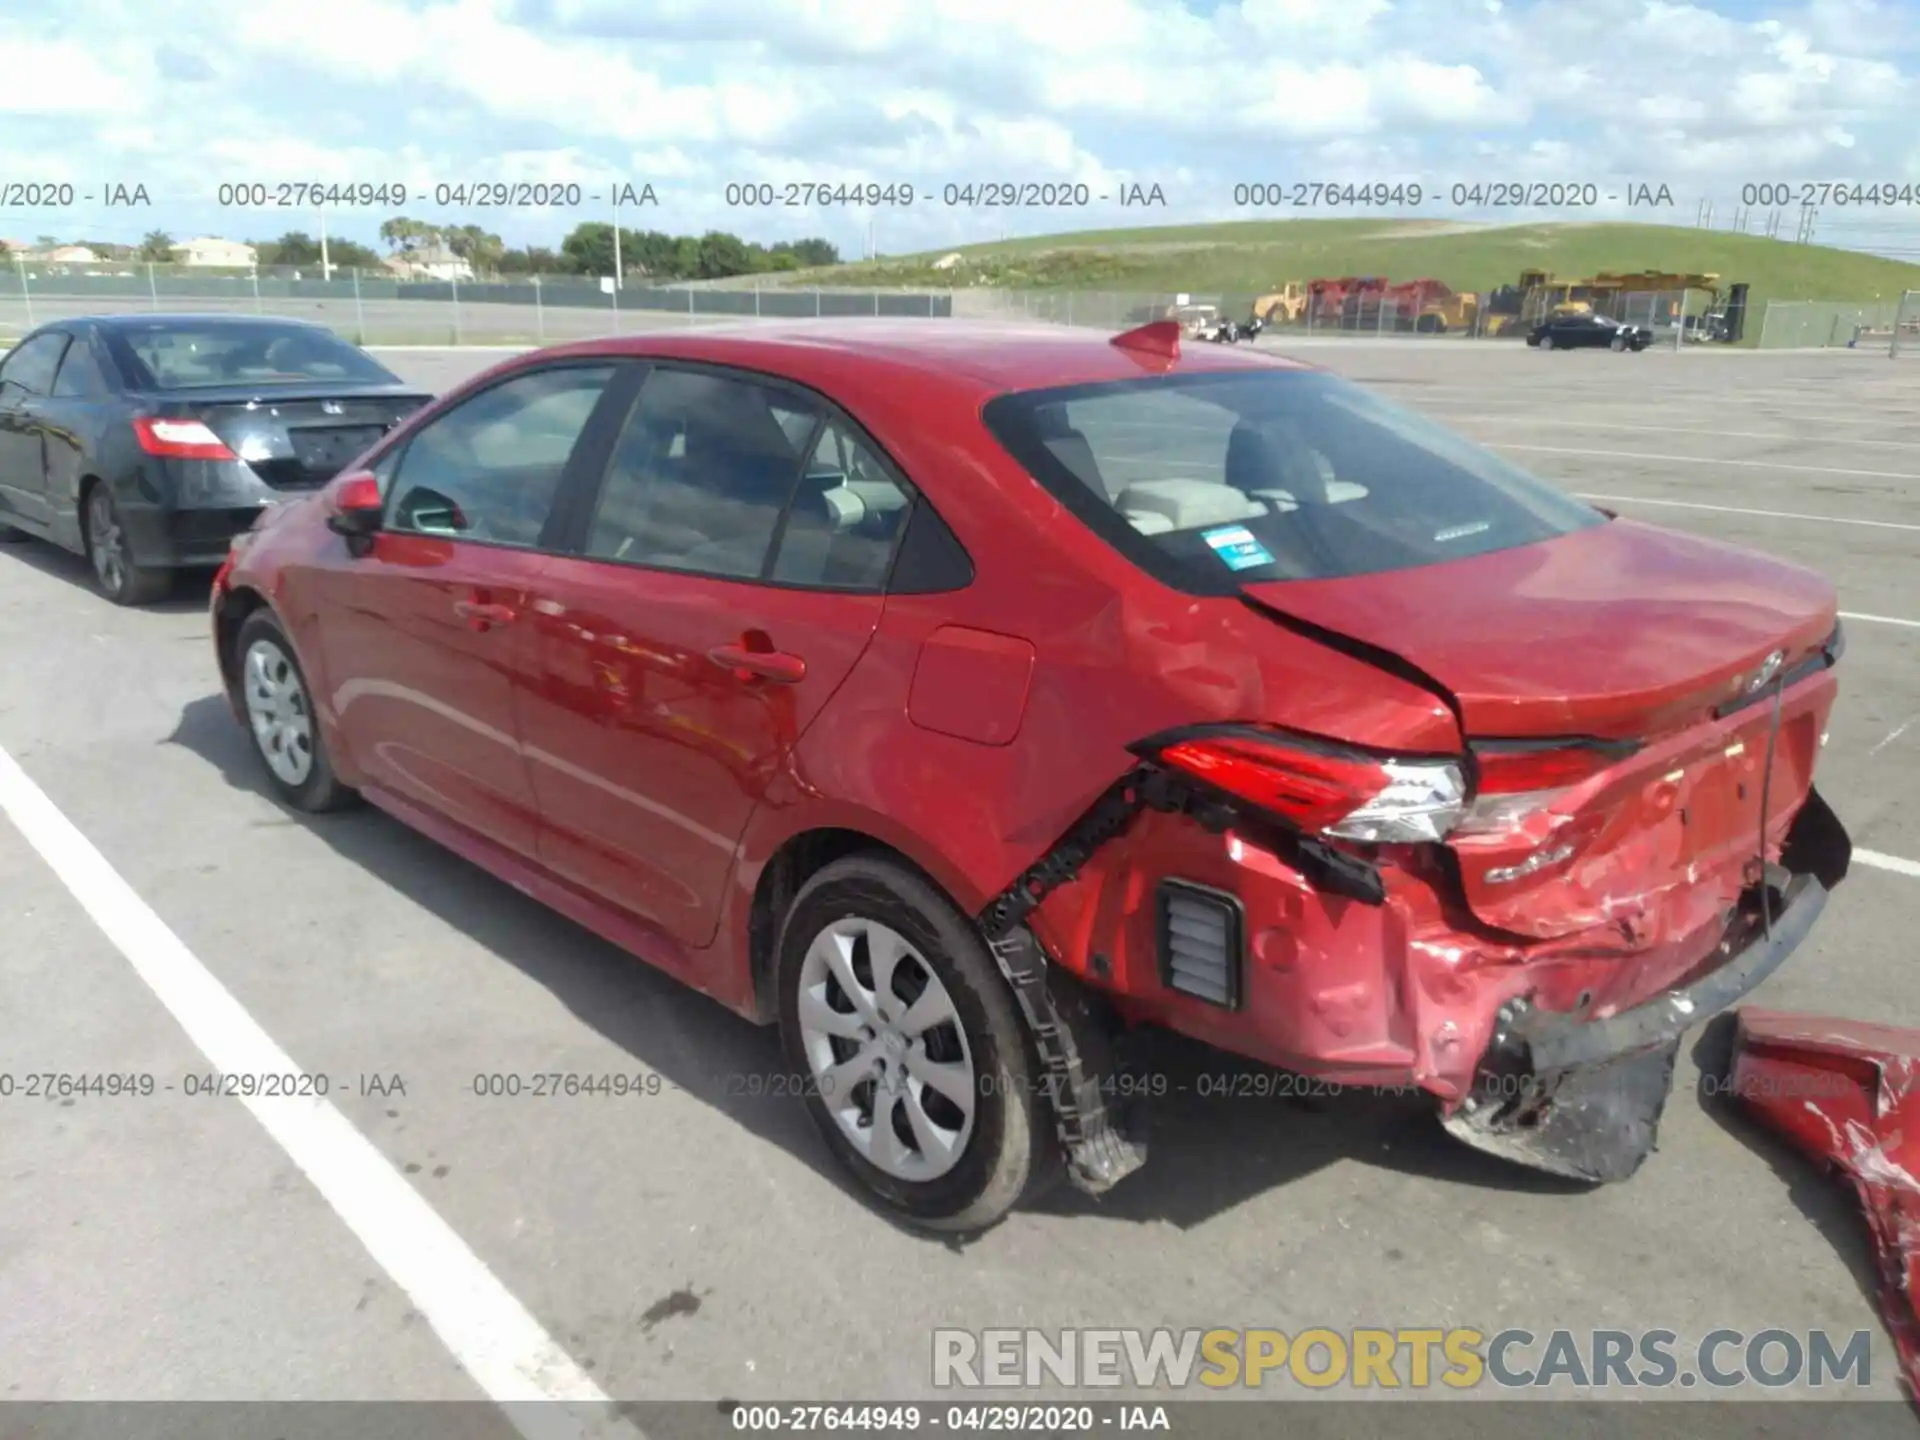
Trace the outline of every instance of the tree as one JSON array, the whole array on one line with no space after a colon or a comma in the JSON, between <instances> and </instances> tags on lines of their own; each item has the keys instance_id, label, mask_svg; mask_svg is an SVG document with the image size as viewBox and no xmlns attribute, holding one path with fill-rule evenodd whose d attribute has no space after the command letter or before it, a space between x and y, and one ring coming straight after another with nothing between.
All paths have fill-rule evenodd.
<instances>
[{"instance_id":1,"label":"tree","mask_svg":"<svg viewBox=\"0 0 1920 1440\"><path fill-rule=\"evenodd\" d=\"M368 246L354 241L329 239L328 247L329 259L334 266L367 269L379 268L381 263L379 255Z\"/></svg>"},{"instance_id":2,"label":"tree","mask_svg":"<svg viewBox=\"0 0 1920 1440\"><path fill-rule=\"evenodd\" d=\"M175 243L167 232L157 229L147 233L141 241L136 258L149 263L171 263L174 259Z\"/></svg>"},{"instance_id":3,"label":"tree","mask_svg":"<svg viewBox=\"0 0 1920 1440\"><path fill-rule=\"evenodd\" d=\"M379 232L380 238L390 249L409 256L439 240L440 229L428 223L396 216L382 223Z\"/></svg>"},{"instance_id":4,"label":"tree","mask_svg":"<svg viewBox=\"0 0 1920 1440\"><path fill-rule=\"evenodd\" d=\"M612 274L614 265L613 227L605 222L582 222L562 240L561 253L573 273L604 276ZM624 250L626 237L623 232L622 244Z\"/></svg>"},{"instance_id":5,"label":"tree","mask_svg":"<svg viewBox=\"0 0 1920 1440\"><path fill-rule=\"evenodd\" d=\"M449 250L467 263L476 275L493 271L506 248L501 238L477 225L470 224L453 228L445 233L445 241Z\"/></svg>"},{"instance_id":6,"label":"tree","mask_svg":"<svg viewBox=\"0 0 1920 1440\"><path fill-rule=\"evenodd\" d=\"M710 230L697 241L694 274L700 279L714 279L751 273L759 267L745 242L729 233Z\"/></svg>"},{"instance_id":7,"label":"tree","mask_svg":"<svg viewBox=\"0 0 1920 1440\"><path fill-rule=\"evenodd\" d=\"M321 259L319 242L303 230L284 233L278 240L255 246L260 264L278 266L303 266L319 264Z\"/></svg>"},{"instance_id":8,"label":"tree","mask_svg":"<svg viewBox=\"0 0 1920 1440\"><path fill-rule=\"evenodd\" d=\"M774 254L791 254L798 266L806 268L837 265L842 262L836 247L827 240L818 238L808 238L793 242L779 242L770 248Z\"/></svg>"},{"instance_id":9,"label":"tree","mask_svg":"<svg viewBox=\"0 0 1920 1440\"><path fill-rule=\"evenodd\" d=\"M498 272L506 274L559 274L568 272L568 262L550 249L544 247L504 248L497 261Z\"/></svg>"}]
</instances>

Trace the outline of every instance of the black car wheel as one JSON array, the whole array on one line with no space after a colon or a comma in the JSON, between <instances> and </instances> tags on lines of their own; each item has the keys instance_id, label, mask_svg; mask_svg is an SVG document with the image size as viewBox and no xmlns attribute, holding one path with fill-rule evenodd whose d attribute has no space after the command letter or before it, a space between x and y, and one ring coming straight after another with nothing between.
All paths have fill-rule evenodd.
<instances>
[{"instance_id":1,"label":"black car wheel","mask_svg":"<svg viewBox=\"0 0 1920 1440\"><path fill-rule=\"evenodd\" d=\"M1059 1170L1058 1151L1039 1083L1038 1064L1009 988L976 929L930 882L898 862L878 855L855 855L827 865L797 895L782 929L778 962L780 1026L787 1059L801 1078L809 1115L836 1156L879 1204L905 1222L944 1232L984 1231Z\"/></svg>"},{"instance_id":2,"label":"black car wheel","mask_svg":"<svg viewBox=\"0 0 1920 1440\"><path fill-rule=\"evenodd\" d=\"M140 565L133 554L112 493L104 483L91 489L85 507L85 551L103 594L114 603L128 607L145 604L163 597L172 587L173 575L170 569Z\"/></svg>"},{"instance_id":3,"label":"black car wheel","mask_svg":"<svg viewBox=\"0 0 1920 1440\"><path fill-rule=\"evenodd\" d=\"M334 772L306 681L292 645L270 611L262 607L245 618L235 639L230 668L240 706L274 795L293 808L314 813L342 808L357 800L357 793L341 783Z\"/></svg>"},{"instance_id":4,"label":"black car wheel","mask_svg":"<svg viewBox=\"0 0 1920 1440\"><path fill-rule=\"evenodd\" d=\"M1546 350L1550 350L1555 348L1554 337L1550 334L1543 334L1539 340L1539 348Z\"/></svg>"},{"instance_id":5,"label":"black car wheel","mask_svg":"<svg viewBox=\"0 0 1920 1440\"><path fill-rule=\"evenodd\" d=\"M1614 336L1610 342L1610 348L1616 352L1623 352L1629 348L1629 340L1623 336Z\"/></svg>"}]
</instances>

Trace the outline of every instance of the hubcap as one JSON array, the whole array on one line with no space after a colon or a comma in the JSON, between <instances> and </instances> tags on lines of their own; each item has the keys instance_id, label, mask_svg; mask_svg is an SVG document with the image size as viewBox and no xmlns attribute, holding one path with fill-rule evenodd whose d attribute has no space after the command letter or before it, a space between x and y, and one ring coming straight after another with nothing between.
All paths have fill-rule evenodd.
<instances>
[{"instance_id":1,"label":"hubcap","mask_svg":"<svg viewBox=\"0 0 1920 1440\"><path fill-rule=\"evenodd\" d=\"M123 586L126 570L124 540L110 497L104 489L97 489L89 500L89 523L88 530L93 563L100 581L109 593L117 594Z\"/></svg>"},{"instance_id":2,"label":"hubcap","mask_svg":"<svg viewBox=\"0 0 1920 1440\"><path fill-rule=\"evenodd\" d=\"M889 1176L911 1182L926 1182L948 1173L964 1154L973 1127L977 1094L975 1070L964 1025L942 980L903 936L876 921L851 916L822 929L806 952L800 974L799 1021L803 1049L822 1101L840 1130L861 1155Z\"/></svg>"},{"instance_id":3,"label":"hubcap","mask_svg":"<svg viewBox=\"0 0 1920 1440\"><path fill-rule=\"evenodd\" d=\"M311 712L304 688L290 658L275 642L263 638L252 643L243 663L244 698L251 728L261 754L274 774L289 786L300 786L311 772L313 761Z\"/></svg>"}]
</instances>

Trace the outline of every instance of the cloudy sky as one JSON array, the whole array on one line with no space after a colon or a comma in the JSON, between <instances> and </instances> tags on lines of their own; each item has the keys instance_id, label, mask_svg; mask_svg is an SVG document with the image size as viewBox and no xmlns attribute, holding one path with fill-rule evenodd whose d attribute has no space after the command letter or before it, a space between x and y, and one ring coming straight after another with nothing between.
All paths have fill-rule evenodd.
<instances>
[{"instance_id":1,"label":"cloudy sky","mask_svg":"<svg viewBox=\"0 0 1920 1440\"><path fill-rule=\"evenodd\" d=\"M871 231L884 253L1091 225L1260 217L1233 204L1236 183L1396 181L1423 185L1423 216L1477 218L1452 204L1453 186L1530 181L1598 186L1604 213L1636 183L1668 186L1675 205L1635 217L1693 224L1706 198L1727 224L1748 183L1849 181L1920 183L1920 4L1913 0L1712 0L957 0L340 0L300 8L267 0L3 0L7 65L0 91L0 237L136 240L147 230L257 238L317 226L311 211L221 209L218 186L246 182L404 183L412 218L483 222L514 243L556 243L618 179L652 184L660 205L623 223L684 233L722 227L763 241L821 233L856 254ZM947 203L948 188L1007 182L1085 182L1092 197L1160 186L1166 209L1005 210ZM866 209L728 206L727 185L912 184L915 203ZM1920 256L1920 205L1822 208L1817 238ZM433 204L435 186L518 180L580 184L583 209L473 211ZM329 231L370 242L387 212L330 212ZM32 209L21 185L72 181L74 208ZM104 209L100 199L112 183L146 186L150 210Z\"/></svg>"}]
</instances>

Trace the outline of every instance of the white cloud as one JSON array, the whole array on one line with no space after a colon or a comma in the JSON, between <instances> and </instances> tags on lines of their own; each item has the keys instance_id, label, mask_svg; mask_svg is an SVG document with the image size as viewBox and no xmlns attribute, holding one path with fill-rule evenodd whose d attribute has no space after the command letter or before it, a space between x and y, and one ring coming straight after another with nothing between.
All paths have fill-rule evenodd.
<instances>
[{"instance_id":1,"label":"white cloud","mask_svg":"<svg viewBox=\"0 0 1920 1440\"><path fill-rule=\"evenodd\" d=\"M656 225L688 232L718 225L767 238L809 231L853 235L866 221L843 211L738 213L722 203L728 181L911 182L925 195L945 183L1005 179L1161 182L1178 211L1149 219L1220 216L1236 179L1421 180L1436 191L1454 180L1684 181L1684 207L1754 179L1904 176L1916 107L1915 11L1908 0L1797 0L1757 17L1749 0L1246 0L1193 9L1165 0L505 0L332 0L323 23L294 22L256 0L70 0L9 32L9 83L0 89L0 177L144 180L170 214L76 217L68 229L220 228L208 198L220 180L404 181L416 194L466 180L652 181L662 200ZM985 223L978 216L919 203L883 221L896 243L955 243ZM516 239L552 242L579 216L493 213L486 221ZM1140 220L1120 213L992 215L1019 230ZM275 217L246 215L224 222L262 233ZM0 211L0 233L37 224Z\"/></svg>"}]
</instances>

